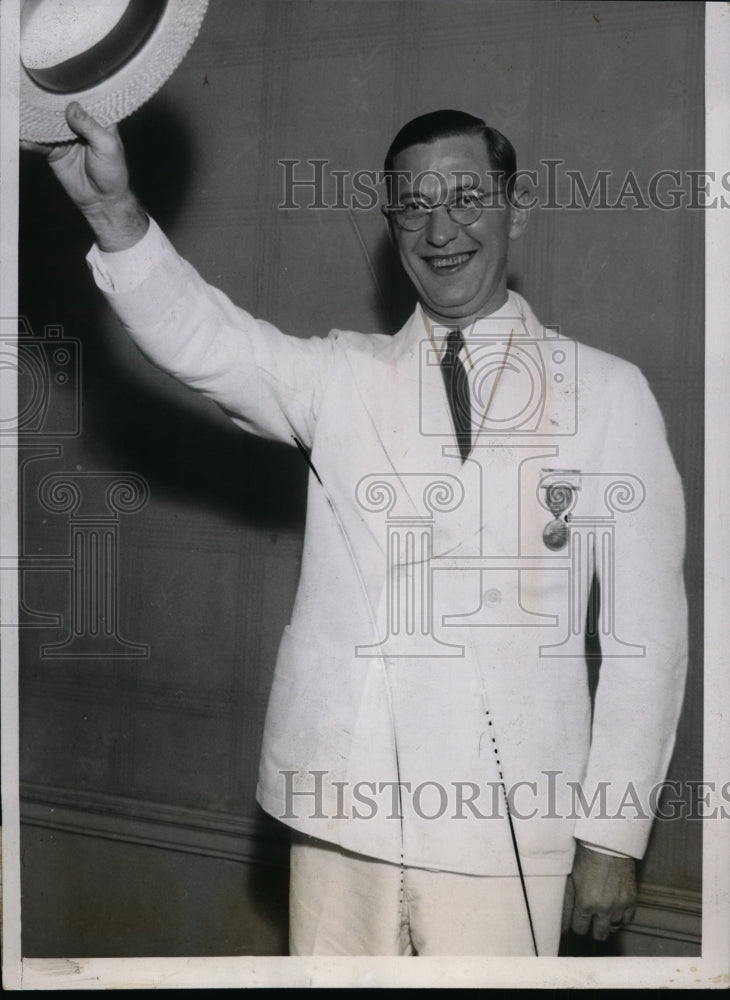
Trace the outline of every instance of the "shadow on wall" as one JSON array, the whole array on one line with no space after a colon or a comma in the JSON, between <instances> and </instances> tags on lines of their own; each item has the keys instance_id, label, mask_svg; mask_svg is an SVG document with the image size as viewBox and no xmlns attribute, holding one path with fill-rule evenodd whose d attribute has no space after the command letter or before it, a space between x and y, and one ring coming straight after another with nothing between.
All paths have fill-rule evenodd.
<instances>
[{"instance_id":1,"label":"shadow on wall","mask_svg":"<svg viewBox=\"0 0 730 1000\"><path fill-rule=\"evenodd\" d=\"M47 324L62 324L65 334L81 339L84 389L82 403L83 437L65 444L65 455L96 469L132 469L147 479L153 496L162 499L171 497L217 514L256 523L262 530L296 528L302 524L307 468L295 449L262 441L240 431L211 404L204 404L189 392L178 393L172 379L163 381L127 342L94 285L84 259L93 239L85 222L63 192L41 156L25 153L21 173L21 204L19 260L19 303L37 337ZM153 109L144 108L120 127L138 196L144 205L154 206L154 214L164 230L173 224L187 193L195 168L192 146L184 121L158 101Z\"/></svg>"}]
</instances>

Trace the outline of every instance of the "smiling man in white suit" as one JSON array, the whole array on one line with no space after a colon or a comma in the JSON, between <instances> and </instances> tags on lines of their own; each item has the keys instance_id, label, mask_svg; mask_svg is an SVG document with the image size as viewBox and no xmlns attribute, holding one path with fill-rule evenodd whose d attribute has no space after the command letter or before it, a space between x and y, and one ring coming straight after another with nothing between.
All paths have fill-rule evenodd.
<instances>
[{"instance_id":1,"label":"smiling man in white suit","mask_svg":"<svg viewBox=\"0 0 730 1000\"><path fill-rule=\"evenodd\" d=\"M441 111L415 119L399 131L386 160L389 231L420 302L402 330L392 336L333 330L327 338L292 338L240 309L179 257L131 192L120 138L71 104L66 119L80 141L49 153L51 167L96 234L89 260L95 279L132 337L153 362L214 400L245 430L301 447L310 462L307 521L300 582L290 624L280 646L265 727L258 792L260 805L292 828L290 936L292 954L555 955L562 926L602 939L632 919L636 900L635 861L642 856L673 746L686 671L686 611L682 574L684 523L682 491L654 397L635 366L546 330L506 283L508 247L525 230L528 214L515 183L515 152L502 134L463 112ZM588 692L585 629L599 635L602 660L594 706Z\"/></svg>"}]
</instances>

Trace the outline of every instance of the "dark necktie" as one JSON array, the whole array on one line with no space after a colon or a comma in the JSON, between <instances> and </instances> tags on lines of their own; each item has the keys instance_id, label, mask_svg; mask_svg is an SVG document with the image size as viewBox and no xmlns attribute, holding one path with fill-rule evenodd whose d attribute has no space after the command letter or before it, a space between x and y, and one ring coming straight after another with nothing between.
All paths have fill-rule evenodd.
<instances>
[{"instance_id":1,"label":"dark necktie","mask_svg":"<svg viewBox=\"0 0 730 1000\"><path fill-rule=\"evenodd\" d=\"M467 374L463 364L459 359L459 354L464 342L461 330L456 329L449 332L446 339L446 345L441 360L441 368L460 452L463 464L471 450L471 413L469 389Z\"/></svg>"}]
</instances>

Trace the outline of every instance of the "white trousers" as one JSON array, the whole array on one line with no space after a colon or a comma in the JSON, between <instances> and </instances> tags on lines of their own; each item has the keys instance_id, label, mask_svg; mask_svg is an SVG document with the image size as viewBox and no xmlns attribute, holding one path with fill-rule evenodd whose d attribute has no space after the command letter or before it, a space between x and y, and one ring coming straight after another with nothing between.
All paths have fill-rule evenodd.
<instances>
[{"instance_id":1,"label":"white trousers","mask_svg":"<svg viewBox=\"0 0 730 1000\"><path fill-rule=\"evenodd\" d=\"M298 837L292 842L290 888L290 955L436 955L530 956L535 954L523 889L519 878L466 875L405 867L350 852L314 838ZM566 876L527 876L524 880L538 952L541 956L558 954Z\"/></svg>"}]
</instances>

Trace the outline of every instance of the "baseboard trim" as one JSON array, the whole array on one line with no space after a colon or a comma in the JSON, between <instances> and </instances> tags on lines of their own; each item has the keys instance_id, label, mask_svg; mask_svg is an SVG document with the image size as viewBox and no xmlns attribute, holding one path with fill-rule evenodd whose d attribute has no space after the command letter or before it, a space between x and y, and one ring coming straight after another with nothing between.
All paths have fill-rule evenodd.
<instances>
[{"instance_id":1,"label":"baseboard trim","mask_svg":"<svg viewBox=\"0 0 730 1000\"><path fill-rule=\"evenodd\" d=\"M23 783L21 787L21 823L87 836L98 837L248 863L284 867L288 865L288 836L285 829L277 836L277 826L262 831L261 823L249 818L95 792L87 792ZM702 902L701 893L643 882L640 888L637 912L631 926L621 933L675 941L701 949Z\"/></svg>"},{"instance_id":2,"label":"baseboard trim","mask_svg":"<svg viewBox=\"0 0 730 1000\"><path fill-rule=\"evenodd\" d=\"M636 915L631 925L623 933L646 935L655 938L669 939L700 947L702 934L702 892L686 891L658 885L643 883L640 887L639 897Z\"/></svg>"},{"instance_id":3,"label":"baseboard trim","mask_svg":"<svg viewBox=\"0 0 730 1000\"><path fill-rule=\"evenodd\" d=\"M88 836L100 837L248 863L254 863L282 866L288 865L288 836L283 827L280 836L271 830L262 831L262 825L254 819L173 805L150 802L97 792L82 792L22 782L20 792L20 823Z\"/></svg>"}]
</instances>

